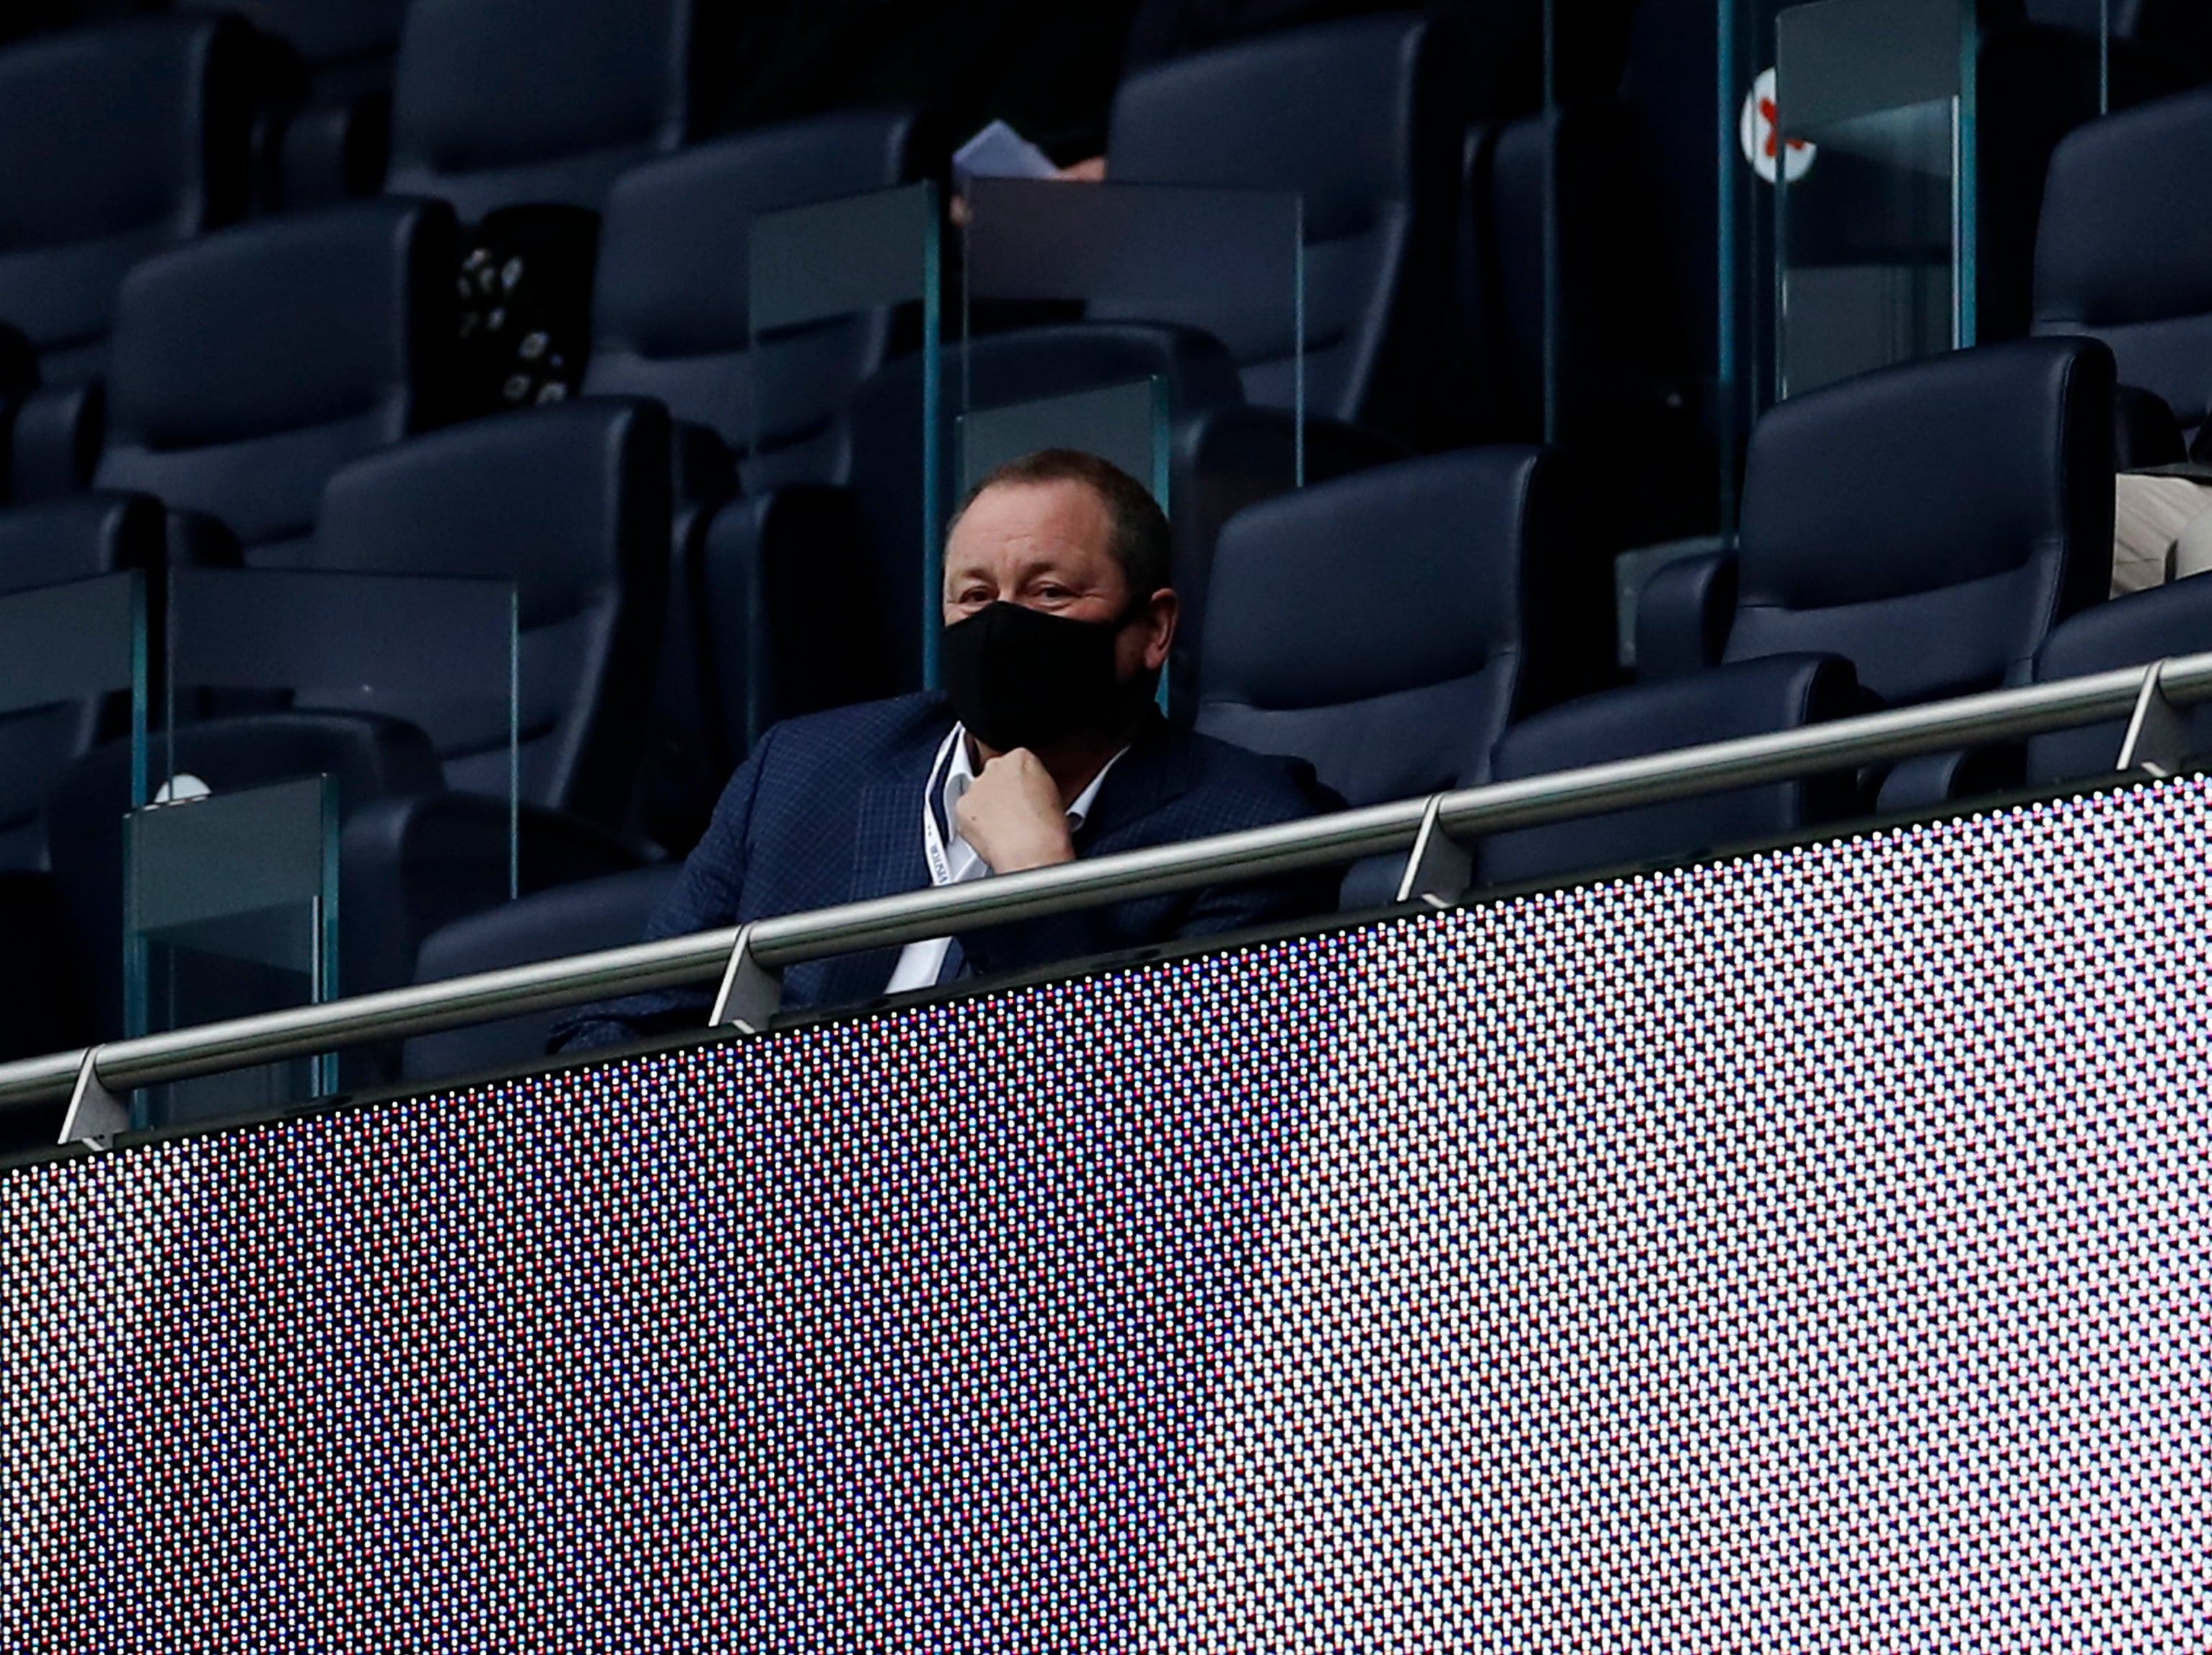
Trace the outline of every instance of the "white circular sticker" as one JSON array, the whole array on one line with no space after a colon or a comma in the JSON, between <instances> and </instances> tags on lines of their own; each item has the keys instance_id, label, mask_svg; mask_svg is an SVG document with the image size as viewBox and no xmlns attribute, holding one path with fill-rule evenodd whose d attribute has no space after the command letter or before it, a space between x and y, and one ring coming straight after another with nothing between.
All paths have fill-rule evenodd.
<instances>
[{"instance_id":1,"label":"white circular sticker","mask_svg":"<svg viewBox=\"0 0 2212 1655\"><path fill-rule=\"evenodd\" d=\"M1778 153L1787 149L1784 163L1787 182L1796 183L1809 170L1817 152L1816 146L1803 139L1792 139L1784 147L1779 137L1776 70L1770 67L1759 75L1743 102L1739 120L1739 136L1744 156L1762 179L1772 185L1777 178Z\"/></svg>"}]
</instances>

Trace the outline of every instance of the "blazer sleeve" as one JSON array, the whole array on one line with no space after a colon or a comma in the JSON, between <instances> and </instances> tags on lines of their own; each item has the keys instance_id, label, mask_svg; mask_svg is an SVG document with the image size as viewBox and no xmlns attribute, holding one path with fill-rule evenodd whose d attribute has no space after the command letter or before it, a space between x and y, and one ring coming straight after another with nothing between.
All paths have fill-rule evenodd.
<instances>
[{"instance_id":1,"label":"blazer sleeve","mask_svg":"<svg viewBox=\"0 0 2212 1655\"><path fill-rule=\"evenodd\" d=\"M771 762L778 731L772 727L726 785L705 834L647 927L643 940L653 941L733 925L742 908L753 819L763 777ZM698 1028L711 1005L711 996L702 985L629 995L580 1008L554 1026L547 1048L556 1053L574 1052Z\"/></svg>"}]
</instances>

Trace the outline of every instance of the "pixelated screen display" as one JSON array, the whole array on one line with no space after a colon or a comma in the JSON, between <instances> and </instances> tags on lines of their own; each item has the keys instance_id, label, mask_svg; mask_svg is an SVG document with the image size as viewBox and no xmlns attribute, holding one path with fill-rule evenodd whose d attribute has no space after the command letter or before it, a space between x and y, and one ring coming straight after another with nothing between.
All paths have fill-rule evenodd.
<instances>
[{"instance_id":1,"label":"pixelated screen display","mask_svg":"<svg viewBox=\"0 0 2212 1655\"><path fill-rule=\"evenodd\" d=\"M514 1082L19 1169L5 1176L6 1576L0 1647L46 1649L2200 1650L2207 1645L2212 1204L2206 1130L2209 787L2189 778Z\"/></svg>"}]
</instances>

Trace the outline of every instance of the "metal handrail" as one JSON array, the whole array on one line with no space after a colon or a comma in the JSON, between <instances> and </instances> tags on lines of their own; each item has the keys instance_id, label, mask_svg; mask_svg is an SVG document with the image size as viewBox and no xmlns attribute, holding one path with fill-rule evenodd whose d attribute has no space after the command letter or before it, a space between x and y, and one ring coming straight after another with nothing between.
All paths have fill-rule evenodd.
<instances>
[{"instance_id":1,"label":"metal handrail","mask_svg":"<svg viewBox=\"0 0 2212 1655\"><path fill-rule=\"evenodd\" d=\"M1261 877L1413 848L1429 816L1455 839L1940 750L2135 715L2134 729L2157 700L2178 707L2212 697L2212 652L2062 681L2005 689L1262 828L755 921L743 937L751 961L771 973L811 959L939 936L977 922L1005 923L1237 878ZM740 941L738 928L723 929L156 1034L0 1065L0 1106L70 1097L82 1074L115 1092L605 997L717 979Z\"/></svg>"}]
</instances>

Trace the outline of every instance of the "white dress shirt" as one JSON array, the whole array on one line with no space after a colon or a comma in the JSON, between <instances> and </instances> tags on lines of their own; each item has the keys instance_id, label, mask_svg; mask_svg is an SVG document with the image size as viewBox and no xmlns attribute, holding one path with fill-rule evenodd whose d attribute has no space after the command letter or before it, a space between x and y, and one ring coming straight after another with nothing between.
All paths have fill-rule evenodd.
<instances>
[{"instance_id":1,"label":"white dress shirt","mask_svg":"<svg viewBox=\"0 0 2212 1655\"><path fill-rule=\"evenodd\" d=\"M975 780L964 725L957 721L935 757L921 799L921 828L926 862L935 886L952 885L990 876L994 870L959 834L956 807ZM910 943L902 951L885 991L895 994L935 985L941 973L951 938L937 937ZM1109 771L1127 750L1126 747L1112 757L1066 810L1071 836L1080 830ZM942 832L932 803L932 792L940 795L944 825Z\"/></svg>"}]
</instances>

